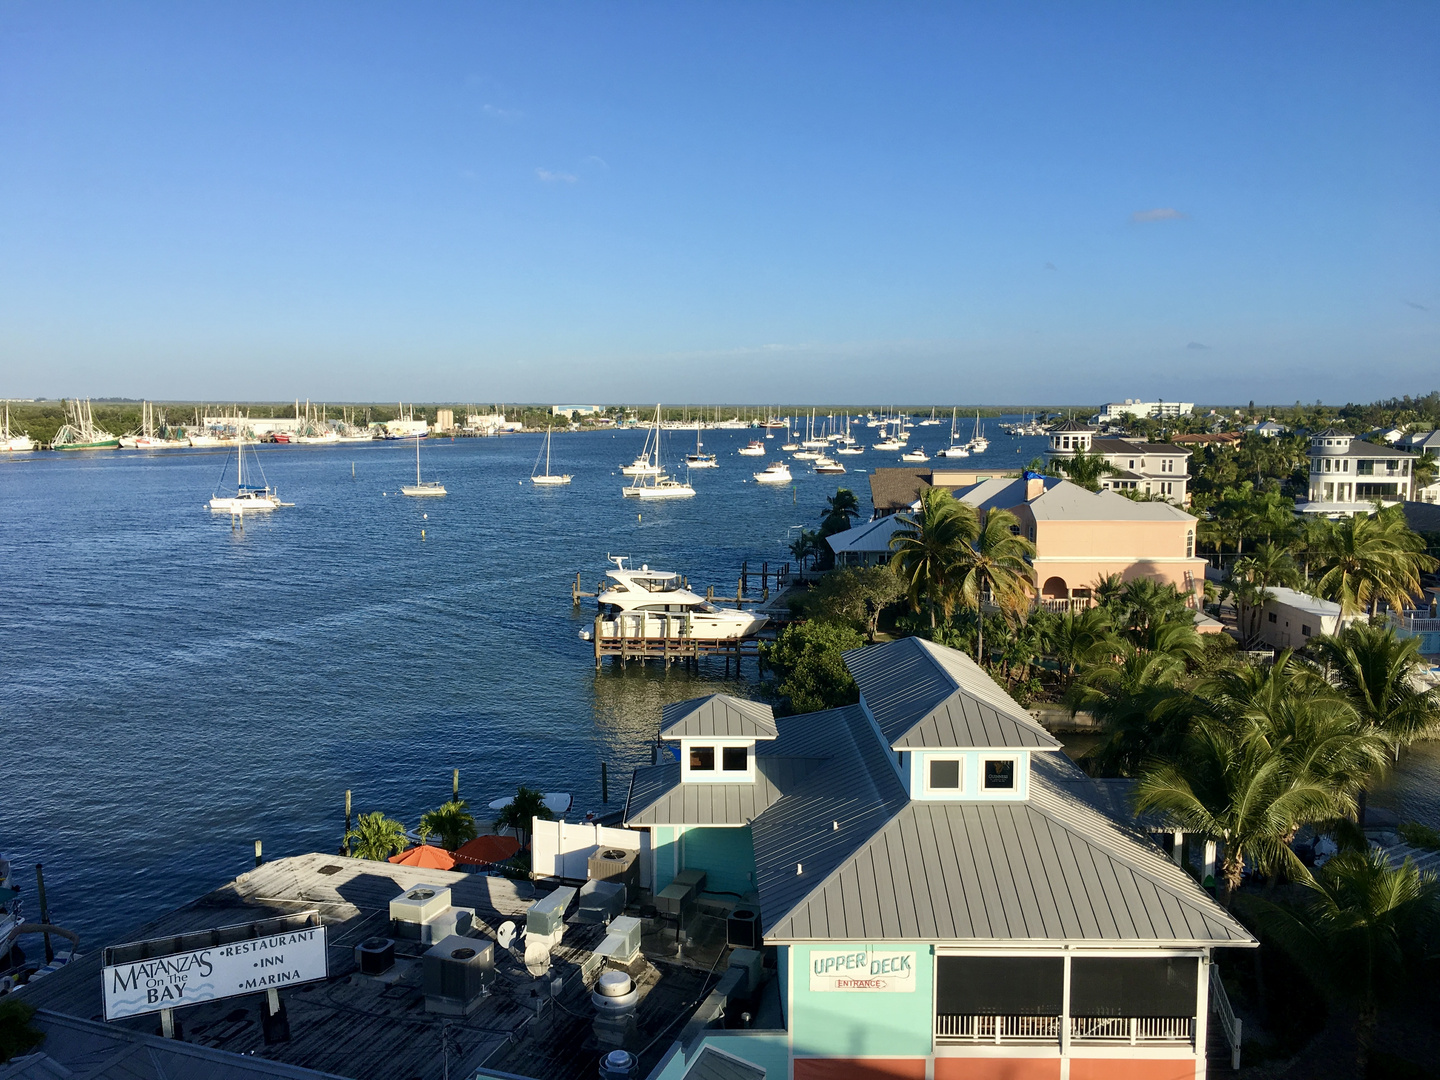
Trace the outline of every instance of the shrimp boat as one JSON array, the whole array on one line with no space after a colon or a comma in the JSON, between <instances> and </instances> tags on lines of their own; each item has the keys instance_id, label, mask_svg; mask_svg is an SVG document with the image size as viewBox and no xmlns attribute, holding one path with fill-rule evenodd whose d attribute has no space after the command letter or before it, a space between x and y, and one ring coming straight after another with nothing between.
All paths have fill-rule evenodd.
<instances>
[{"instance_id":1,"label":"shrimp boat","mask_svg":"<svg viewBox=\"0 0 1440 1080\"><path fill-rule=\"evenodd\" d=\"M546 438L544 446L545 470L544 474L538 474L532 470L532 483L539 486L550 486L567 485L571 483L572 478L570 474L555 475L550 472L552 428L547 427ZM535 469L539 467L538 455Z\"/></svg>"},{"instance_id":2,"label":"shrimp boat","mask_svg":"<svg viewBox=\"0 0 1440 1080\"><path fill-rule=\"evenodd\" d=\"M119 447L126 449L160 449L182 447L188 446L188 440L174 439L156 433L157 425L154 409L150 402L144 401L142 405L142 427L140 432L128 434L119 438ZM162 416L158 426L163 430L165 426Z\"/></svg>"},{"instance_id":3,"label":"shrimp boat","mask_svg":"<svg viewBox=\"0 0 1440 1080\"><path fill-rule=\"evenodd\" d=\"M68 451L100 449L113 449L119 447L119 438L95 426L89 400L75 400L66 401L67 421L57 432L51 445L52 449Z\"/></svg>"},{"instance_id":4,"label":"shrimp boat","mask_svg":"<svg viewBox=\"0 0 1440 1080\"><path fill-rule=\"evenodd\" d=\"M4 411L4 421L3 431L0 431L0 450L7 452L27 452L37 450L38 444L26 434L12 434L10 426L9 411L7 401Z\"/></svg>"},{"instance_id":5,"label":"shrimp boat","mask_svg":"<svg viewBox=\"0 0 1440 1080\"><path fill-rule=\"evenodd\" d=\"M420 439L425 436L421 435L415 438L416 456L416 480L414 485L404 485L401 489L403 495L414 497L436 497L448 495L446 488L437 481L422 481L420 469Z\"/></svg>"},{"instance_id":6,"label":"shrimp boat","mask_svg":"<svg viewBox=\"0 0 1440 1080\"><path fill-rule=\"evenodd\" d=\"M757 483L777 485L791 482L792 476L785 462L777 461L770 464L765 470L752 474Z\"/></svg>"},{"instance_id":7,"label":"shrimp boat","mask_svg":"<svg viewBox=\"0 0 1440 1080\"><path fill-rule=\"evenodd\" d=\"M686 464L688 468L718 468L718 461L716 455L712 453L706 453L702 452L701 429L700 422L697 418L696 425L696 448L695 453L686 455Z\"/></svg>"},{"instance_id":8,"label":"shrimp boat","mask_svg":"<svg viewBox=\"0 0 1440 1080\"><path fill-rule=\"evenodd\" d=\"M757 633L769 619L752 611L719 607L687 588L676 573L650 570L647 564L637 569L626 568L626 556L609 556L614 567L608 571L597 598L600 616L598 628L604 639L623 633L627 638L674 637L684 628L684 636L693 641L712 642L747 638ZM594 631L587 629L579 632L581 640L593 641Z\"/></svg>"},{"instance_id":9,"label":"shrimp boat","mask_svg":"<svg viewBox=\"0 0 1440 1080\"><path fill-rule=\"evenodd\" d=\"M654 425L647 434L645 446L640 457L636 459L636 464L645 463L647 471L634 473L631 485L622 489L623 497L645 500L655 500L693 497L697 493L691 485L674 480L663 473L660 462L660 442L661 434L660 407L657 403Z\"/></svg>"},{"instance_id":10,"label":"shrimp boat","mask_svg":"<svg viewBox=\"0 0 1440 1080\"><path fill-rule=\"evenodd\" d=\"M208 505L212 511L240 514L259 511L270 511L282 505L276 492L268 486L268 482L263 486L246 485L244 472L245 443L243 439L236 442L236 468L237 474L235 494L231 496L213 495ZM262 480L266 479L257 459L256 466L261 468Z\"/></svg>"}]
</instances>

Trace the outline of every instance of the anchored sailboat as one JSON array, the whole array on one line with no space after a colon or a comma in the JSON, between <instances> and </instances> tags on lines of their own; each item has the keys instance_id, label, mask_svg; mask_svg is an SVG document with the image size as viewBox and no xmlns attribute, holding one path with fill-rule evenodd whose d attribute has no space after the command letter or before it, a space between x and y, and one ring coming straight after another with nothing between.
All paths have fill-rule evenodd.
<instances>
[{"instance_id":1,"label":"anchored sailboat","mask_svg":"<svg viewBox=\"0 0 1440 1080\"><path fill-rule=\"evenodd\" d=\"M236 443L236 487L234 496L213 495L208 505L211 510L236 514L258 511L270 511L282 505L276 492L268 486L268 481L260 487L245 484L244 469L245 441L241 440ZM261 466L262 480L266 480Z\"/></svg>"},{"instance_id":2,"label":"anchored sailboat","mask_svg":"<svg viewBox=\"0 0 1440 1080\"><path fill-rule=\"evenodd\" d=\"M570 474L555 475L550 472L551 454L551 443L552 429L547 426L546 437L544 447L545 471L542 475L532 471L532 483L541 486L569 485L572 479ZM538 455L535 469L539 467Z\"/></svg>"},{"instance_id":3,"label":"anchored sailboat","mask_svg":"<svg viewBox=\"0 0 1440 1080\"><path fill-rule=\"evenodd\" d=\"M691 485L670 479L661 470L660 454L661 410L657 403L654 424L646 439L646 443L641 456L635 460L637 465L643 462L653 471L635 474L631 485L622 489L622 494L627 497L649 500L693 497L696 493Z\"/></svg>"},{"instance_id":4,"label":"anchored sailboat","mask_svg":"<svg viewBox=\"0 0 1440 1080\"><path fill-rule=\"evenodd\" d=\"M428 497L445 496L447 492L444 486L437 481L422 481L420 469L420 442L424 435L419 433L414 438L416 450L416 481L414 485L402 485L402 494L413 497Z\"/></svg>"}]
</instances>

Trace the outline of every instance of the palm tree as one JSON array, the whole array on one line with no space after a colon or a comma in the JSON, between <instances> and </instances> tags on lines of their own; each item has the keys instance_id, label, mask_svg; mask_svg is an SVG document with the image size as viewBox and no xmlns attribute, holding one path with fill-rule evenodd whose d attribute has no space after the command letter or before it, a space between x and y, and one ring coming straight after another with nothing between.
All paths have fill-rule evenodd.
<instances>
[{"instance_id":1,"label":"palm tree","mask_svg":"<svg viewBox=\"0 0 1440 1080\"><path fill-rule=\"evenodd\" d=\"M1311 896L1296 912L1259 900L1250 901L1260 924L1327 996L1353 1010L1357 1049L1356 1076L1365 1076L1382 1000L1398 998L1424 979L1423 958L1431 956L1440 926L1440 883L1433 872L1421 872L1408 858L1397 868L1380 849L1341 853L1328 861L1315 878L1302 879Z\"/></svg>"},{"instance_id":2,"label":"palm tree","mask_svg":"<svg viewBox=\"0 0 1440 1080\"><path fill-rule=\"evenodd\" d=\"M1197 707L1177 686L1186 669L1184 656L1172 652L1143 650L1130 641L1121 641L1111 658L1088 669L1074 685L1069 696L1072 709L1088 709L1105 731L1105 741L1092 756L1105 774L1132 775L1151 756L1175 754L1189 729L1191 718Z\"/></svg>"},{"instance_id":3,"label":"palm tree","mask_svg":"<svg viewBox=\"0 0 1440 1080\"><path fill-rule=\"evenodd\" d=\"M817 553L819 539L817 533L802 528L797 539L789 544L789 550L796 559L802 574L806 557L813 559Z\"/></svg>"},{"instance_id":4,"label":"palm tree","mask_svg":"<svg viewBox=\"0 0 1440 1080\"><path fill-rule=\"evenodd\" d=\"M961 604L980 613L983 598L988 596L1010 623L1022 619L1034 589L1033 569L1027 560L1035 556L1035 546L1021 534L1018 519L1009 510L995 509L985 514L977 535L966 551L962 551L955 585ZM976 661L984 663L983 617L978 623Z\"/></svg>"},{"instance_id":5,"label":"palm tree","mask_svg":"<svg viewBox=\"0 0 1440 1080\"><path fill-rule=\"evenodd\" d=\"M388 818L383 812L376 811L368 814L360 814L353 829L346 833L345 839L352 857L377 861L384 861L391 855L404 850L407 846L406 827L397 820Z\"/></svg>"},{"instance_id":6,"label":"palm tree","mask_svg":"<svg viewBox=\"0 0 1440 1080\"><path fill-rule=\"evenodd\" d=\"M1356 623L1336 635L1317 638L1315 643L1327 663L1327 669L1360 718L1384 738L1398 760L1400 748L1440 731L1440 688L1419 689L1413 677L1428 666L1419 654L1419 638L1400 638L1392 628Z\"/></svg>"},{"instance_id":7,"label":"palm tree","mask_svg":"<svg viewBox=\"0 0 1440 1080\"><path fill-rule=\"evenodd\" d=\"M478 835L473 815L469 811L466 799L448 801L435 810L426 813L421 817L420 828L424 833L439 836L442 847L451 852Z\"/></svg>"},{"instance_id":8,"label":"palm tree","mask_svg":"<svg viewBox=\"0 0 1440 1080\"><path fill-rule=\"evenodd\" d=\"M1264 603L1274 597L1268 590L1274 587L1298 587L1300 583L1299 569L1287 550L1271 542L1265 542L1258 545L1250 555L1236 560L1230 571L1230 590L1236 599L1238 620L1247 643L1255 637L1259 629L1258 620Z\"/></svg>"},{"instance_id":9,"label":"palm tree","mask_svg":"<svg viewBox=\"0 0 1440 1080\"><path fill-rule=\"evenodd\" d=\"M834 495L826 498L826 512L822 521L822 534L827 535L847 530L851 525L852 520L859 515L860 507L858 499L852 490L845 488L839 488Z\"/></svg>"},{"instance_id":10,"label":"palm tree","mask_svg":"<svg viewBox=\"0 0 1440 1080\"><path fill-rule=\"evenodd\" d=\"M1150 578L1140 577L1126 582L1111 606L1120 612L1119 623L1123 629L1143 632L1160 623L1184 621L1193 627L1193 616L1187 606L1185 597L1171 584L1158 582Z\"/></svg>"},{"instance_id":11,"label":"palm tree","mask_svg":"<svg viewBox=\"0 0 1440 1080\"><path fill-rule=\"evenodd\" d=\"M1105 476L1117 475L1121 471L1099 454L1076 450L1070 457L1052 457L1050 466L1062 473L1073 482L1093 492L1100 491L1100 479Z\"/></svg>"},{"instance_id":12,"label":"palm tree","mask_svg":"<svg viewBox=\"0 0 1440 1080\"><path fill-rule=\"evenodd\" d=\"M1096 606L1078 612L1070 611L1057 618L1045 629L1044 646L1061 667L1066 688L1073 684L1076 671L1093 663L1106 651L1113 655L1117 648L1109 612L1104 608Z\"/></svg>"},{"instance_id":13,"label":"palm tree","mask_svg":"<svg viewBox=\"0 0 1440 1080\"><path fill-rule=\"evenodd\" d=\"M1413 486L1416 490L1429 486L1434 483L1440 463L1434 453L1427 448L1413 464L1412 468ZM1418 499L1418 495L1411 496Z\"/></svg>"},{"instance_id":14,"label":"palm tree","mask_svg":"<svg viewBox=\"0 0 1440 1080\"><path fill-rule=\"evenodd\" d=\"M1121 614L1120 599L1124 592L1125 584L1121 575L1117 573L1098 578L1092 587L1092 593L1096 604L1111 611L1113 615Z\"/></svg>"},{"instance_id":15,"label":"palm tree","mask_svg":"<svg viewBox=\"0 0 1440 1080\"><path fill-rule=\"evenodd\" d=\"M516 797L502 809L493 823L493 827L497 829L508 827L515 829L522 842L522 847L526 845L532 828L533 819L554 820L554 814L545 803L544 792L522 785L517 788Z\"/></svg>"},{"instance_id":16,"label":"palm tree","mask_svg":"<svg viewBox=\"0 0 1440 1080\"><path fill-rule=\"evenodd\" d=\"M974 508L954 499L950 490L931 487L922 494L919 510L898 516L902 526L891 536L890 547L894 553L891 563L904 584L912 609L919 612L923 598L929 609L932 630L937 624L937 608L948 619L954 608L957 564L972 551L971 544L979 533L978 519Z\"/></svg>"},{"instance_id":17,"label":"palm tree","mask_svg":"<svg viewBox=\"0 0 1440 1080\"><path fill-rule=\"evenodd\" d=\"M1286 756L1276 752L1266 740L1254 738L1222 721L1204 719L1196 722L1180 753L1171 761L1157 761L1142 772L1133 795L1137 811L1160 811L1187 831L1204 834L1223 843L1219 899L1226 908L1240 885L1247 857L1265 873L1284 873L1303 878L1307 872L1287 843L1301 824L1338 817L1336 792L1330 784L1294 773Z\"/></svg>"},{"instance_id":18,"label":"palm tree","mask_svg":"<svg viewBox=\"0 0 1440 1080\"><path fill-rule=\"evenodd\" d=\"M1368 607L1374 615L1379 600L1383 598L1394 608L1402 608L1411 594L1420 591L1420 573L1436 569L1440 562L1426 554L1423 540L1409 529L1402 514L1388 508L1371 515L1356 515L1337 523L1329 535L1323 558L1323 571L1317 583L1321 596L1340 603L1343 615L1358 615Z\"/></svg>"}]
</instances>

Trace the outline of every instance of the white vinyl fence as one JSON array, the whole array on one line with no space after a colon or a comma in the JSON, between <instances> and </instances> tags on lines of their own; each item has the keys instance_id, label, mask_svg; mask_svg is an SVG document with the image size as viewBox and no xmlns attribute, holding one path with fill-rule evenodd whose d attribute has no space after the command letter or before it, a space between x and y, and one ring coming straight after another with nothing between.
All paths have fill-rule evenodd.
<instances>
[{"instance_id":1,"label":"white vinyl fence","mask_svg":"<svg viewBox=\"0 0 1440 1080\"><path fill-rule=\"evenodd\" d=\"M587 876L588 858L601 848L620 848L640 851L640 872L642 888L651 889L650 832L612 828L584 823L556 822L534 819L532 837L533 870L538 877L557 877L584 880Z\"/></svg>"}]
</instances>

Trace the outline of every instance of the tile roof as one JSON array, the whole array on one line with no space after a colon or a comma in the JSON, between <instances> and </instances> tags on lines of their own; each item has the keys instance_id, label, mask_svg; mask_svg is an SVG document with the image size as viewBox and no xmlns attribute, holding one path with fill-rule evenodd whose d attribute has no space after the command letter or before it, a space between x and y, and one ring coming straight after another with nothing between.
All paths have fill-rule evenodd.
<instances>
[{"instance_id":1,"label":"tile roof","mask_svg":"<svg viewBox=\"0 0 1440 1080\"><path fill-rule=\"evenodd\" d=\"M661 739L672 739L700 737L774 739L777 733L772 707L767 704L738 698L725 694L714 694L703 697L665 705L662 710Z\"/></svg>"},{"instance_id":2,"label":"tile roof","mask_svg":"<svg viewBox=\"0 0 1440 1080\"><path fill-rule=\"evenodd\" d=\"M930 468L901 468L883 467L874 469L869 475L872 503L876 511L892 511L912 505L930 485Z\"/></svg>"},{"instance_id":3,"label":"tile roof","mask_svg":"<svg viewBox=\"0 0 1440 1080\"><path fill-rule=\"evenodd\" d=\"M887 744L896 749L956 747L1057 749L1061 744L1000 688L989 675L965 655L914 636L843 653L844 659Z\"/></svg>"}]
</instances>

